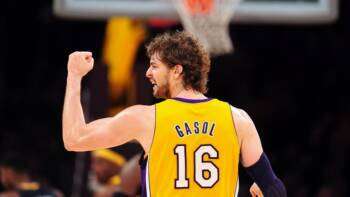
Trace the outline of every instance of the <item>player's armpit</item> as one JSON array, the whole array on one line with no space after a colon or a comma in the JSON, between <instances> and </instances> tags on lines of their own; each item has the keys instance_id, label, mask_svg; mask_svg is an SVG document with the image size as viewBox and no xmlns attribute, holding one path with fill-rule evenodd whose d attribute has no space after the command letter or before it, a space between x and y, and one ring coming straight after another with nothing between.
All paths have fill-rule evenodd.
<instances>
[{"instance_id":1,"label":"player's armpit","mask_svg":"<svg viewBox=\"0 0 350 197\"><path fill-rule=\"evenodd\" d=\"M75 130L70 132L78 133L79 135L75 135L74 139L66 139L65 146L67 150L72 151L88 151L97 149L101 148L105 148L117 146L127 142L131 140L140 138L145 129L144 117L148 115L146 113L150 110L150 106L136 105L124 110L113 117L101 119L94 121L77 128L70 128Z\"/></svg>"}]
</instances>

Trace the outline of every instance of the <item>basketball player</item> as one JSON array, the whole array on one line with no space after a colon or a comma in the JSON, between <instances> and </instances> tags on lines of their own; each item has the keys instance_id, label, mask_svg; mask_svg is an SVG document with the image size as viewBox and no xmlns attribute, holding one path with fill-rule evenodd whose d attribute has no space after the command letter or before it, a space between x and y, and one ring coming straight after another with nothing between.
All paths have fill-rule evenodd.
<instances>
[{"instance_id":1,"label":"basketball player","mask_svg":"<svg viewBox=\"0 0 350 197\"><path fill-rule=\"evenodd\" d=\"M269 197L286 196L286 191L282 182L275 175L266 156L263 151L259 136L253 122L246 112L220 100L206 97L208 74L210 69L210 60L207 53L197 39L184 32L179 32L172 34L165 34L157 36L147 47L147 52L151 62L145 75L153 86L153 95L158 98L164 98L164 101L151 106L139 105L131 106L114 116L86 123L80 101L81 79L93 68L94 60L90 52L75 52L69 55L67 84L63 114L63 138L66 149L70 151L89 151L101 148L114 147L135 139L141 144L145 152L144 160L142 167L143 196L219 196L224 197L238 195L238 165L240 161L249 174L261 189L264 195Z\"/></svg>"}]
</instances>

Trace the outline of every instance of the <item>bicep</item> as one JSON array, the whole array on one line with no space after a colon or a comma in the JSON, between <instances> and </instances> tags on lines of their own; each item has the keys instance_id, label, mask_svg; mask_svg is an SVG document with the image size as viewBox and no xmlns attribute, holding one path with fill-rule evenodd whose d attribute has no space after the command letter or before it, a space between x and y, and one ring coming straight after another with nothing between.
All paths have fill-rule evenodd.
<instances>
[{"instance_id":1,"label":"bicep","mask_svg":"<svg viewBox=\"0 0 350 197\"><path fill-rule=\"evenodd\" d=\"M120 145L137 138L138 132L142 131L141 125L138 121L138 119L133 115L131 110L128 109L121 112L113 117L100 119L89 123L83 130L81 136L72 148L74 152L75 151L88 151L97 149L102 148L107 148L116 146Z\"/></svg>"},{"instance_id":2,"label":"bicep","mask_svg":"<svg viewBox=\"0 0 350 197\"><path fill-rule=\"evenodd\" d=\"M241 162L244 167L247 167L252 165L259 160L260 157L263 151L263 150L259 136L256 128L253 122L249 116L246 112L242 110L237 110L237 114L233 115L236 117L235 125L237 130L237 133L239 136L241 144Z\"/></svg>"}]
</instances>

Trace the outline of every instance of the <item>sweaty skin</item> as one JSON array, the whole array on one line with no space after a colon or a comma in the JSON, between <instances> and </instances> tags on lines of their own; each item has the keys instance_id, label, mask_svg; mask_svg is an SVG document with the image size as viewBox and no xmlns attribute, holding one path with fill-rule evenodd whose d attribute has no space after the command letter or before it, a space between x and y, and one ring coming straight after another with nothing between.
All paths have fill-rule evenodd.
<instances>
[{"instance_id":1,"label":"sweaty skin","mask_svg":"<svg viewBox=\"0 0 350 197\"><path fill-rule=\"evenodd\" d=\"M141 144L147 156L153 137L155 117L155 106L135 105L127 108L114 116L96 120L89 123L86 122L81 103L81 83L82 79L89 71L93 69L94 60L91 52L73 52L69 57L67 67L68 71L62 123L63 133L63 139L65 148L70 151L89 151L104 148L114 147L135 139ZM178 97L190 99L202 99L207 98L201 93L188 88L184 88L182 84L182 75L183 69L181 65L176 65L170 69L161 61L156 53L151 58L149 67L145 75L153 85L153 95L162 98L169 98ZM231 107L235 126L241 148L241 162L244 167L248 167L254 164L260 157L263 151L259 136L254 124L250 117L244 110L233 107Z\"/></svg>"}]
</instances>

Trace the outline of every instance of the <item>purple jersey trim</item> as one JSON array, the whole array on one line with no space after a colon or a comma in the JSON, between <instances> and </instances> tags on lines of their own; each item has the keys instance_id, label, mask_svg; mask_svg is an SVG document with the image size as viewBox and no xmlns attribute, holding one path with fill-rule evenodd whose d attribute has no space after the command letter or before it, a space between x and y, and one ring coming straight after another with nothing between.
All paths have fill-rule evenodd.
<instances>
[{"instance_id":1,"label":"purple jersey trim","mask_svg":"<svg viewBox=\"0 0 350 197\"><path fill-rule=\"evenodd\" d=\"M147 197L146 182L146 169L148 157L144 158L143 159L144 155L143 153L142 155L139 162L141 169L141 197Z\"/></svg>"},{"instance_id":2,"label":"purple jersey trim","mask_svg":"<svg viewBox=\"0 0 350 197\"><path fill-rule=\"evenodd\" d=\"M212 98L198 99L190 99L186 98L174 97L176 98L172 98L172 99L183 102L190 103L197 103L206 102L212 100Z\"/></svg>"}]
</instances>

